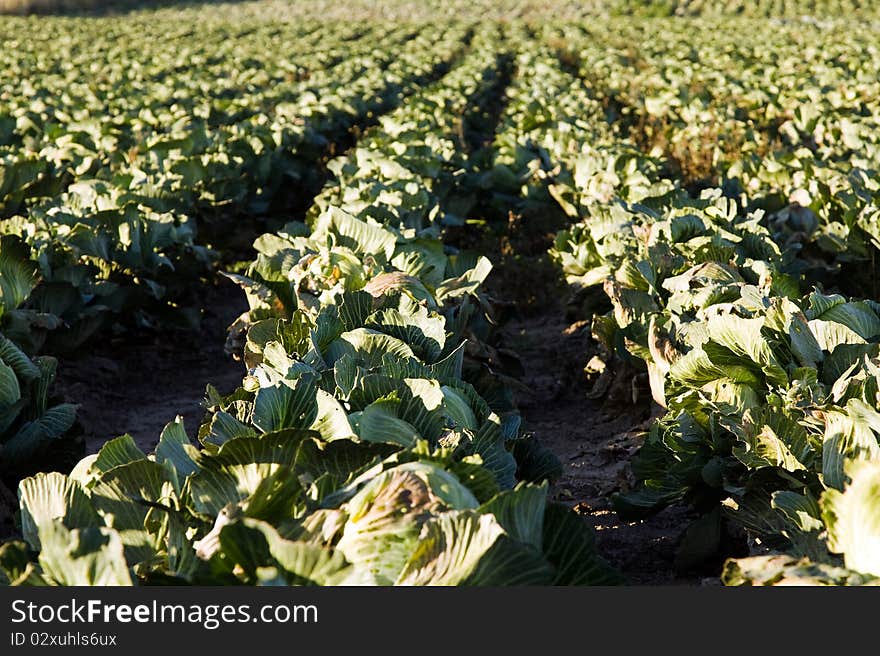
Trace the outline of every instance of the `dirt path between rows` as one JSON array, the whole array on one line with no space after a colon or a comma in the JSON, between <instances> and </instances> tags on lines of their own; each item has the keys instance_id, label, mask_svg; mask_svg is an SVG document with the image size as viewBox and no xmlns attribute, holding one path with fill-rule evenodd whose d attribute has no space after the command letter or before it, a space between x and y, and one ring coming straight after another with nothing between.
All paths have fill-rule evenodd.
<instances>
[{"instance_id":1,"label":"dirt path between rows","mask_svg":"<svg viewBox=\"0 0 880 656\"><path fill-rule=\"evenodd\" d=\"M40 470L69 471L82 455L96 453L108 440L128 432L145 453L153 452L164 426L178 415L183 416L189 436L194 439L199 425L205 413L202 405L206 384L211 383L223 394L231 393L241 382L244 372L243 365L223 352L227 326L248 307L240 288L219 275L215 281L203 285L199 292L205 309L200 329L196 332L168 331L107 335L91 342L78 353L59 358L58 376L52 388L53 401L74 403L78 406L77 421L69 440L53 452L52 464L41 463ZM14 484L0 480L0 540L19 535L14 515L18 507ZM26 476L37 473L36 469L21 473Z\"/></svg>"},{"instance_id":2,"label":"dirt path between rows","mask_svg":"<svg viewBox=\"0 0 880 656\"><path fill-rule=\"evenodd\" d=\"M224 353L226 329L235 318L247 309L245 297L238 287L219 275L217 280L204 286L202 296L205 310L200 330L196 333L174 332L127 334L93 343L75 357L61 359L55 389L66 401L79 404L78 421L82 429L87 453L96 453L108 439L127 433L131 435L142 450L149 452L155 447L163 427L178 415L183 416L188 433L193 437L204 414L202 406L206 384L211 383L222 393L230 393L239 385L244 374L243 365Z\"/></svg>"},{"instance_id":3,"label":"dirt path between rows","mask_svg":"<svg viewBox=\"0 0 880 656\"><path fill-rule=\"evenodd\" d=\"M600 398L588 398L594 382L586 377L585 366L601 349L593 339L588 319L593 312L605 313L603 308L567 307L573 292L562 280L562 271L547 256L556 232L569 220L563 216L535 210L525 216L510 215L505 223L495 217L484 236L463 235L464 246L485 253L496 264L485 288L501 309L496 347L517 355L522 369L519 379L522 389L515 390L515 399L523 419L523 430L533 434L559 458L564 472L551 491L555 500L573 508L595 528L600 553L623 573L628 583L642 585L696 584L713 581L701 577L707 573L677 572L675 562L678 543L695 515L682 506L670 507L647 519L635 522L624 521L611 509L611 496L633 484L630 462L652 420L652 408L647 381L636 380L637 400L633 401L632 372L622 372Z\"/></svg>"},{"instance_id":4,"label":"dirt path between rows","mask_svg":"<svg viewBox=\"0 0 880 656\"><path fill-rule=\"evenodd\" d=\"M550 306L538 316L515 318L506 323L501 336L505 345L520 355L525 371L523 382L532 392L519 391L517 399L526 430L534 433L561 461L564 473L552 488L555 500L572 507L596 529L600 553L623 572L629 584L655 585L700 583L699 577L677 575L674 562L677 542L693 516L682 507L672 507L644 521L623 522L611 508L610 496L629 483L628 463L641 443L640 433L650 420L650 406L644 396L641 402L629 405L620 402L592 400L587 397L589 391L583 368L595 351L587 323L570 324L565 320L563 308Z\"/></svg>"}]
</instances>

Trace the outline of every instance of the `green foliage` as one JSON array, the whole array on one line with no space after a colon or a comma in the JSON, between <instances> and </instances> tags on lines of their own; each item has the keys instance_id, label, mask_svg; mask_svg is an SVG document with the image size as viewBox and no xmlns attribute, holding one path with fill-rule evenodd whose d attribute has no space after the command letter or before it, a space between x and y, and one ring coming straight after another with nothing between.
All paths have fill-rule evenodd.
<instances>
[{"instance_id":1,"label":"green foliage","mask_svg":"<svg viewBox=\"0 0 880 656\"><path fill-rule=\"evenodd\" d=\"M143 454L126 435L106 443L99 453L80 462L69 477L54 473L25 479L19 489L25 543L6 544L0 566L10 584L82 584L178 582L196 584L413 584L424 585L607 584L620 582L616 573L596 554L591 531L572 511L547 504L547 479L558 473L558 463L531 438L519 435L519 418L502 381L491 375L476 388L463 377L466 343L490 307L480 288L492 268L487 258L445 247L442 228L457 223L449 207L466 208L472 179L455 114L483 100L493 86L498 30L476 30L469 51L440 82L426 87L364 135L358 148L332 166L338 173L322 192L307 223L291 223L256 240L257 258L243 275L229 275L245 290L250 308L235 325L248 370L240 388L226 397L209 391L206 417L193 442L180 421L167 425L153 454ZM455 30L448 47L464 35ZM529 482L516 483L518 470Z\"/></svg>"},{"instance_id":2,"label":"green foliage","mask_svg":"<svg viewBox=\"0 0 880 656\"><path fill-rule=\"evenodd\" d=\"M743 99L727 88L692 97L695 77L711 74L728 53L674 65L668 53L692 34L672 25L659 45L644 45L638 54L648 60L636 71L626 64L633 40L616 39L646 28L637 24L600 37L577 26L545 27L547 43L565 43L566 51L530 52L519 59L526 72L516 80L497 140L497 165L505 165L521 212L546 212L555 205L578 222L558 234L550 253L574 288L601 287L613 309L605 318L594 318L595 336L610 352L646 367L653 399L666 412L651 428L632 468L639 485L614 499L619 513L637 518L684 499L706 514L688 530L680 560L718 544L720 514L741 526L760 544L788 551L792 560L756 559L728 565L726 581L789 581L799 576L839 582L858 582L875 576L876 539L872 468L880 460L877 343L880 338L878 306L868 299L824 292L820 282L858 289L841 275L845 263L873 258L865 220L878 199L869 175L851 167L854 149L864 163L876 157L872 138L856 139L862 125L873 125L876 111L857 119L833 98L810 118L810 130L837 123L846 129L823 131L822 147L811 152L794 148L766 156L753 150L727 151L721 143L712 159L718 185L696 192L668 149L644 153L648 116L657 118L663 141L682 141ZM634 127L629 135L607 119L621 102ZM781 206L767 202L781 187L790 202ZM492 182L499 203L506 203L505 190ZM747 66L738 84L750 84L752 72ZM776 112L793 100L781 94ZM802 73L791 84L812 85ZM581 80L568 70L583 64ZM775 171L776 178L761 178L760 170ZM821 166L806 162L816 156L827 162ZM731 123L747 121L735 110ZM757 135L749 146L764 144Z\"/></svg>"},{"instance_id":3,"label":"green foliage","mask_svg":"<svg viewBox=\"0 0 880 656\"><path fill-rule=\"evenodd\" d=\"M228 346L243 355L248 375L230 396L208 391L205 420L192 440L179 420L168 425L150 455L122 435L69 474L40 474L19 485L23 539L0 547L2 579L15 584L545 584L616 583L618 576L596 555L592 534L576 514L547 502L547 482L560 474L561 464L521 427L509 384L492 353L493 300L483 288L493 266L485 256L456 249L448 236L472 225L474 211L529 220L568 216L549 253L574 289L602 289L611 312L590 319L606 351L646 369L653 399L662 409L632 467L639 484L616 498L619 513L640 516L686 499L704 513L686 534L680 563L699 564L719 545L727 521L743 527L756 545L786 552L728 562L725 583L872 583L877 578L880 351L880 305L867 297L880 237L876 27L840 16L858 3L836 0L809 3L810 20L770 21L749 18L805 12L800 3L610 2L314 3L246 3L203 15L192 9L135 13L117 22L96 18L75 35L66 21L6 19L17 41L0 54L9 76L0 84L0 391L0 465L4 474L33 466L71 429L75 408L49 402L56 362L30 354L75 349L121 317L143 325L192 325L191 289L216 263L215 251L260 226L254 261L229 274L247 296L248 310L233 325ZM490 147L468 130L498 109L500 123ZM313 195L328 155L329 180L303 216L296 194ZM515 72L501 103L496 96L508 70ZM337 158L350 133L357 144ZM88 85L72 73L89 70Z\"/></svg>"}]
</instances>

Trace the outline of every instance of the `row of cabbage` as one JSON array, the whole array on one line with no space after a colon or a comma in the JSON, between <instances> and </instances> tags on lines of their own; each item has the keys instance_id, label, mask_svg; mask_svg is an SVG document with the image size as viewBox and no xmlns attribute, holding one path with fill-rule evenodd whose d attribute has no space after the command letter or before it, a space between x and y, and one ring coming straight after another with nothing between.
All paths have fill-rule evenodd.
<instances>
[{"instance_id":1,"label":"row of cabbage","mask_svg":"<svg viewBox=\"0 0 880 656\"><path fill-rule=\"evenodd\" d=\"M805 275L826 285L839 284L856 295L872 288L874 252L880 242L877 182L880 60L876 47L877 25L851 20L830 24L777 24L743 20L721 23L703 20L695 27L682 21L665 21L661 30L649 22L617 23L595 27L569 26L563 40L591 91L623 133L633 137L646 152L653 149L673 163L674 174L698 186L718 186L749 210L761 209L768 213L775 239L801 249L801 257L810 264Z\"/></svg>"},{"instance_id":2,"label":"row of cabbage","mask_svg":"<svg viewBox=\"0 0 880 656\"><path fill-rule=\"evenodd\" d=\"M519 53L517 61L518 76L507 90L507 104L495 137L493 165L486 186L491 190L497 209L505 211L514 205L520 212L542 212L554 199L568 210L578 200L565 192L574 185L574 179L599 197L609 200L621 185L633 189L633 193L650 188L652 181L638 169L646 165L650 174L659 172L659 164L642 157L633 143L618 137L613 127L607 124L603 107L574 76L563 68L553 47L542 42L557 43L563 36L555 27L543 28L543 38L523 30L518 37L522 39L536 39L532 47ZM605 161L606 154L613 151L615 158L613 162ZM600 147L602 155L590 158Z\"/></svg>"},{"instance_id":3,"label":"row of cabbage","mask_svg":"<svg viewBox=\"0 0 880 656\"><path fill-rule=\"evenodd\" d=\"M146 143L143 161L153 160L157 184L167 190L158 196L141 186L113 160L120 139L135 139L134 133L118 128L107 149L84 157L101 163L96 171L62 172L63 163L52 169L72 181L65 191L31 200L24 214L0 220L0 325L4 348L0 358L3 396L0 400L0 469L13 478L18 469L28 469L72 427L75 417L73 405L50 406L49 391L57 367L52 357L29 358L36 352L56 354L77 349L119 316L141 318L150 325L163 318L165 325L191 326L198 321L200 299L194 297L195 284L215 267L215 254L196 241L195 198L205 195L199 181L184 179L176 167L203 166L207 180L238 176L257 190L260 183L243 172L248 166L275 175L279 167L288 173L275 195L293 185L307 193L310 185L300 179L317 171L316 162L329 143L342 139L349 128L390 107L436 73L438 62L449 62L462 52L469 29L464 26L450 29L442 36L412 27L397 30L400 39L389 39L388 50L376 50L372 43L350 48L350 59L338 56L329 70L316 70L289 90L287 103L279 102L279 90L264 76L253 80L248 98L259 108L260 89L272 96L267 109L229 126L218 124L211 154L188 152L185 143L194 143L192 133L208 129L195 100L205 95L188 87L194 76L188 68L179 70L167 62L167 84L181 84L178 94L191 99L189 106L170 105L169 113L180 112L177 121L160 114ZM59 146L25 139L12 151L50 166L48 151ZM54 118L74 111L47 107L34 123L50 133ZM341 43L361 32L375 35L370 29L342 27ZM97 107L94 115L111 124L116 113ZM58 82L43 77L42 97ZM81 134L70 123L58 128L70 136ZM317 33L331 44L337 38L322 29ZM255 61L249 77L255 77L262 64ZM237 230L252 235L257 226L245 226ZM250 47L265 47L265 38L259 38ZM285 31L275 28L279 42ZM21 125L31 124L20 113ZM220 94L217 102L231 103ZM141 92L159 94L151 87ZM132 113L138 101L130 99ZM202 229L210 218L201 217ZM279 72L289 67L280 62Z\"/></svg>"},{"instance_id":4,"label":"row of cabbage","mask_svg":"<svg viewBox=\"0 0 880 656\"><path fill-rule=\"evenodd\" d=\"M485 258L458 251L441 241L443 220L454 216L447 192L468 165L457 117L470 106L481 106L497 88L498 32L493 28L477 32L469 54L440 81L423 89L364 136L357 149L331 167L340 177L328 185L307 224L294 222L257 240L258 259L238 281L247 290L251 308L241 323L248 374L239 390L224 398L211 391L209 414L193 444L179 421L167 426L154 453L143 454L127 436L112 440L66 476L56 473L26 479L20 486L24 540L0 547L0 569L11 584L241 583L256 584L574 584L615 582L617 576L595 555L590 530L571 510L547 503L546 477L559 465L529 437L520 435L518 414L496 399L486 398L463 377L466 326L484 309L479 287L491 267Z\"/></svg>"},{"instance_id":5,"label":"row of cabbage","mask_svg":"<svg viewBox=\"0 0 880 656\"><path fill-rule=\"evenodd\" d=\"M652 427L632 467L641 485L614 500L619 513L637 517L686 499L704 514L689 531L688 549L717 548L723 517L749 529L757 557L727 563L725 582L786 582L865 583L880 575L877 560L878 508L876 491L880 478L878 373L879 304L808 288L803 272L806 265L795 248L777 239L762 211L745 209L720 189L705 190L696 199L668 177L669 163L639 153L632 143L615 135L588 89L565 71L551 48L529 52L530 66L546 68L546 73L521 80L526 89L512 90L509 116L530 116L531 126L514 150L520 157L523 206L551 195L578 223L558 235L552 254L573 287L603 287L612 311L592 318L593 335L613 353L647 367L653 396L666 412ZM549 32L548 43L557 44L561 34Z\"/></svg>"},{"instance_id":6,"label":"row of cabbage","mask_svg":"<svg viewBox=\"0 0 880 656\"><path fill-rule=\"evenodd\" d=\"M870 20L878 15L876 5L868 0L351 0L344 4L326 0L263 0L245 3L240 12L258 15L270 14L285 20L310 20L317 16L332 20L394 21L446 21L451 15L467 20L511 21L518 20L540 23L593 19L599 17L725 17L784 18L790 20L829 20L848 15ZM8 2L49 1L53 0L8 0Z\"/></svg>"},{"instance_id":7,"label":"row of cabbage","mask_svg":"<svg viewBox=\"0 0 880 656\"><path fill-rule=\"evenodd\" d=\"M131 37L146 26L123 24L105 36L115 45L106 58L96 60L96 53L109 45L98 37L95 51L87 42L101 33L71 33L69 23L51 23L37 34L26 33L6 53L8 69L21 71L21 77L9 78L3 93L4 156L2 193L5 216L22 208L26 196L37 196L23 215L2 220L2 233L17 235L33 246L28 258L38 264L35 275L21 270L9 238L3 264L7 279L16 274L21 283L3 289L4 330L31 351L41 348L47 336L56 337L58 327L66 328L48 349L52 352L76 347L98 327L104 314L148 307L150 296L159 302L179 299L185 287L206 270L209 257L204 249L194 248L193 196L202 196L197 179L187 180L181 173L202 166L193 135L205 132L206 118L221 111L221 123L233 117L222 108L237 103L236 96L250 85L246 100L256 101L257 82L267 88L273 81L257 63L243 69L242 79L220 89L212 106L210 99L208 79L224 78L219 58L207 77L192 79L207 59L205 42L176 52L163 46L146 71L130 66L141 43ZM220 135L212 139L215 163L208 163L212 180L240 179L255 157L249 139L257 143L259 135L243 126L236 141ZM230 44L231 52L259 52L285 35L260 34L251 42L246 39L253 27L236 30L225 24L209 34ZM318 128L297 119L275 128L277 135L309 133L316 142L324 138ZM330 81L313 86L303 86L290 97L321 110L315 98ZM165 31L166 41L184 40L193 34L191 28ZM315 40L337 42L337 35L321 30ZM81 82L84 69L100 73L92 83ZM144 169L152 167L161 180L150 185ZM338 36L339 45L357 33L353 29ZM168 203L161 202L153 187L164 188ZM319 57L305 59L318 68L328 63ZM297 69L281 63L278 74ZM341 78L346 83L358 75L356 70ZM297 29L287 36L296 38L305 34ZM56 48L43 47L42 36ZM158 36L147 44L162 43ZM264 114L257 125L271 118Z\"/></svg>"},{"instance_id":8,"label":"row of cabbage","mask_svg":"<svg viewBox=\"0 0 880 656\"><path fill-rule=\"evenodd\" d=\"M250 2L238 13L262 15L269 14L283 20L299 18L311 19L318 16L341 20L347 19L397 21L446 19L450 14L472 19L490 18L494 20L526 19L531 20L572 20L595 16L644 16L667 17L719 16L786 17L796 19L804 17L835 17L844 14L856 14L868 17L876 16L876 8L867 0L669 0L452 0L356 0L343 6L329 0L311 0L292 3L288 0L272 0L268 2ZM134 0L110 0L104 3L93 0L0 0L0 13L17 14L43 14L63 12L114 12L147 8L162 3ZM163 9L158 14L173 12L181 18L200 19L204 11L195 10ZM216 3L210 10L217 12Z\"/></svg>"},{"instance_id":9,"label":"row of cabbage","mask_svg":"<svg viewBox=\"0 0 880 656\"><path fill-rule=\"evenodd\" d=\"M618 15L627 15L665 17L669 16L682 17L737 17L806 19L817 18L830 19L844 15L872 17L876 15L876 6L866 0L620 0L612 4L611 13Z\"/></svg>"},{"instance_id":10,"label":"row of cabbage","mask_svg":"<svg viewBox=\"0 0 880 656\"><path fill-rule=\"evenodd\" d=\"M45 347L52 353L76 348L109 319L126 313L148 323L192 324L199 318L188 290L210 268L212 255L196 242L196 217L202 233L218 233L218 217L205 216L203 204L213 204L228 228L235 228L236 208L267 213L271 200L283 199L291 185L310 188L301 178L315 175L314 161L352 125L395 102L406 88L431 74L433 65L419 59L433 38L415 28L370 31L366 29L319 30L320 50L301 60L314 68L298 80L296 65L278 64L270 76L256 55L290 37L293 44L301 31L275 28L274 33L254 28L226 41L230 50L206 66L208 43L186 48L154 61L147 73L127 64L137 60L133 52L113 50L96 65L93 50L82 43L89 35L78 35L64 52L86 51L80 57L38 56L40 50L10 49L37 62L10 61L11 68L25 73L4 92L10 127L3 170L3 196L8 216L0 222L1 234L16 236L32 248L28 259L38 264L39 285L20 284L3 296L4 331L31 352ZM460 47L465 28L454 30L437 45L437 61L445 61ZM84 68L99 68L103 84L74 83ZM376 50L370 38L359 45L347 41L363 32L386 40L388 50ZM238 73L228 86L215 84L227 67ZM252 52L250 64L235 59ZM23 196L35 195L24 209ZM132 43L114 34L115 43Z\"/></svg>"},{"instance_id":11,"label":"row of cabbage","mask_svg":"<svg viewBox=\"0 0 880 656\"><path fill-rule=\"evenodd\" d=\"M199 34L190 25L162 22L150 27L138 21L90 24L85 33L71 30L67 22L51 22L49 28L24 30L4 53L4 67L19 74L4 82L2 115L5 176L2 211L14 212L29 195L58 196L80 178L96 178L151 200L157 210L226 208L262 213L280 187L306 175L295 161L320 153L326 145L319 123L342 120L342 110L356 112L345 87L360 79L358 91L369 92L377 85L370 72L390 64L389 53L402 49L421 32L417 26L312 25L281 26L265 21L241 24L230 20ZM399 79L404 69L396 68L389 80ZM267 63L264 52L272 52L275 58ZM149 64L137 66L140 57Z\"/></svg>"}]
</instances>

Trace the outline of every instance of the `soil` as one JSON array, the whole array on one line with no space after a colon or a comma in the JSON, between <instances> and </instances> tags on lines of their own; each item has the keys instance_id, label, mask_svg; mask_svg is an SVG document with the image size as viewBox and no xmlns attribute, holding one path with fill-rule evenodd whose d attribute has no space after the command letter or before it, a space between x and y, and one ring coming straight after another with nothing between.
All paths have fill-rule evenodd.
<instances>
[{"instance_id":1,"label":"soil","mask_svg":"<svg viewBox=\"0 0 880 656\"><path fill-rule=\"evenodd\" d=\"M489 225L495 236L471 237L468 246L486 254L496 264L486 288L500 309L497 318L500 326L495 347L518 356L522 368L515 394L525 430L532 433L559 458L564 472L551 489L555 500L574 508L596 530L598 551L623 574L629 585L689 585L717 582L698 573L676 571L675 560L678 543L695 515L683 506L672 506L644 520L632 522L621 519L611 507L610 497L634 484L629 464L659 408L652 401L645 375L609 364L608 378L613 380L598 398L590 398L594 382L585 371L585 366L601 349L592 338L588 317L607 310L590 295L576 299L547 255L555 234L569 219L541 211L519 216L511 213L505 222L494 216Z\"/></svg>"},{"instance_id":2,"label":"soil","mask_svg":"<svg viewBox=\"0 0 880 656\"><path fill-rule=\"evenodd\" d=\"M587 398L591 388L582 369L596 351L587 322L568 323L563 307L551 306L538 315L514 318L506 323L501 335L504 345L520 355L526 373L522 381L530 391L519 390L517 400L526 430L534 433L561 461L564 475L555 482L552 492L554 500L571 506L595 528L600 553L623 573L629 584L646 585L694 584L700 582L699 577L679 575L674 566L677 543L694 516L685 507L671 507L645 520L633 522L624 521L611 509L610 496L632 484L628 463L641 444L643 434L651 420L652 409L647 389L639 387L639 398L633 404L629 388L623 396L615 389L601 401Z\"/></svg>"},{"instance_id":3,"label":"soil","mask_svg":"<svg viewBox=\"0 0 880 656\"><path fill-rule=\"evenodd\" d=\"M148 453L154 448L164 426L178 415L183 416L188 433L193 437L204 414L202 405L206 384L210 383L222 393L230 393L239 385L244 374L243 365L224 352L226 329L247 307L244 295L238 287L221 275L205 285L202 292L204 312L200 330L196 333L176 332L128 333L93 343L74 357L61 359L55 389L66 401L79 404L78 417L88 455L97 452L107 440L126 433L130 434L141 449Z\"/></svg>"}]
</instances>

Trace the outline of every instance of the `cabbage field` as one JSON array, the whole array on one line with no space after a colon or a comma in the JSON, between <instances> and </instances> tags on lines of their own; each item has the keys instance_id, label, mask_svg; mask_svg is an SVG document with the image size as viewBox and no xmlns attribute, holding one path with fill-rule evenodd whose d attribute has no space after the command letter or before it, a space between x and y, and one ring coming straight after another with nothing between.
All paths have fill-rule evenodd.
<instances>
[{"instance_id":1,"label":"cabbage field","mask_svg":"<svg viewBox=\"0 0 880 656\"><path fill-rule=\"evenodd\" d=\"M880 11L860 0L615 0L263 1L98 12L0 17L0 561L0 583L8 585L871 585L880 580Z\"/></svg>"}]
</instances>

